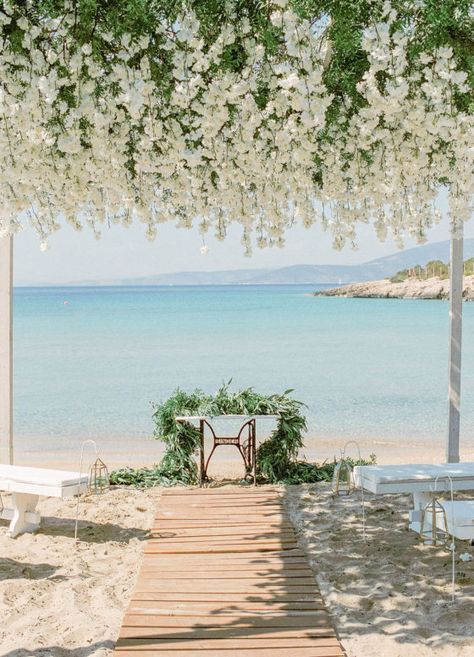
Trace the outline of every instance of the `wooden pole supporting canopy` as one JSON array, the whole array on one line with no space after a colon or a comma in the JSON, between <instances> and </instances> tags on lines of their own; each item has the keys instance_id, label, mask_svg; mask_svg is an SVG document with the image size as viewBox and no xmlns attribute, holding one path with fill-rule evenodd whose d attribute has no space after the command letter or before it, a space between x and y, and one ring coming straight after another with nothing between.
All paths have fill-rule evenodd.
<instances>
[{"instance_id":1,"label":"wooden pole supporting canopy","mask_svg":"<svg viewBox=\"0 0 474 657\"><path fill-rule=\"evenodd\" d=\"M448 399L448 425L446 445L446 462L451 463L459 463L460 423L461 384L462 344L462 309L463 287L463 228L461 223L451 235L450 256L450 303L449 360L448 366L449 376Z\"/></svg>"},{"instance_id":2,"label":"wooden pole supporting canopy","mask_svg":"<svg viewBox=\"0 0 474 657\"><path fill-rule=\"evenodd\" d=\"M13 463L13 329L12 306L13 270L13 237L0 238L0 448L1 462Z\"/></svg>"}]
</instances>

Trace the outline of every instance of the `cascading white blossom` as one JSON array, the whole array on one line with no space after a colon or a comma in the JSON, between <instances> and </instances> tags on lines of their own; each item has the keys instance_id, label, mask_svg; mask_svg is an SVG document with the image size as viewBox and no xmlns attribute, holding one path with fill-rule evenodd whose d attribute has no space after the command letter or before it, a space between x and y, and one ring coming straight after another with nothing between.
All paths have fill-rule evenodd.
<instances>
[{"instance_id":1,"label":"cascading white blossom","mask_svg":"<svg viewBox=\"0 0 474 657\"><path fill-rule=\"evenodd\" d=\"M363 101L356 110L347 102L346 114L328 124L327 117L333 98L324 84L324 73L330 54L327 42L309 22L297 16L283 0L274 1L271 22L283 34L280 46L271 56L256 41L245 18L232 17L209 48L200 36L199 21L188 13L173 24L156 26L159 57L171 62L171 78L158 85L151 72L156 63L149 55L149 37L123 36L119 45L109 33L101 36L115 46L110 64L96 57L90 44L77 45L72 36L73 12L58 20L44 20L40 28L21 18L24 53L15 52L5 39L0 52L0 185L2 200L0 235L14 234L28 221L40 235L43 246L64 220L79 230L87 223L99 237L103 225L143 221L149 238L154 239L159 224L170 220L187 229L197 222L203 234L210 230L223 240L230 222L238 222L243 228L242 244L249 253L254 239L259 246L283 245L285 231L296 221L308 226L318 219L333 233L336 248L356 240L357 223L372 220L381 239L389 231L399 240L406 232L422 240L427 227L440 218L434 201L441 185L448 187L451 221L466 221L472 215L474 147L472 115L457 110L452 96L467 89L466 73L459 70L449 47L420 55L416 64L406 59L412 34L395 30L396 12L385 2L383 19L365 31L362 42L370 65L358 87ZM223 52L238 36L245 44L246 62L239 74L222 65ZM0 15L0 27L8 25L13 11L6 2ZM265 89L264 102L258 96Z\"/></svg>"}]
</instances>

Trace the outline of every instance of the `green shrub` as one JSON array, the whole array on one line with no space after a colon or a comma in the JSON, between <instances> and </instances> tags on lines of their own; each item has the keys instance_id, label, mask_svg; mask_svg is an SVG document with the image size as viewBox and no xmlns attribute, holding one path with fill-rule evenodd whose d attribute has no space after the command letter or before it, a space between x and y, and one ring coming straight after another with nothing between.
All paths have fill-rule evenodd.
<instances>
[{"instance_id":1,"label":"green shrub","mask_svg":"<svg viewBox=\"0 0 474 657\"><path fill-rule=\"evenodd\" d=\"M112 485L131 485L144 488L153 486L194 485L198 483L198 470L195 456L199 448L200 435L198 429L189 423L177 423L175 417L196 415L215 416L225 414L264 415L279 415L279 420L276 428L267 440L260 444L257 451L257 473L259 480L269 483L308 483L331 479L335 462L316 464L297 461L298 452L303 446L303 433L306 429L306 419L302 412L304 405L290 396L291 390L286 390L283 394L261 395L252 388L231 392L229 383L221 387L213 397L198 389L189 394L178 388L170 398L154 407L155 437L165 443L166 450L161 462L152 468L125 468L112 472L110 479ZM362 461L368 463L375 461Z\"/></svg>"}]
</instances>

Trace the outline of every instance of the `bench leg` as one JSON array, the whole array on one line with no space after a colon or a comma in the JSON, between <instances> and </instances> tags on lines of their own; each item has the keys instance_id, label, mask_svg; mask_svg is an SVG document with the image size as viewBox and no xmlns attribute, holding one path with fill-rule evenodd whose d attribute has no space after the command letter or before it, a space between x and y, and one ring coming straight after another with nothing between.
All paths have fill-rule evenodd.
<instances>
[{"instance_id":1,"label":"bench leg","mask_svg":"<svg viewBox=\"0 0 474 657\"><path fill-rule=\"evenodd\" d=\"M417 492L413 494L413 508L409 512L409 521L410 523L409 528L417 532L421 523L422 511L432 498L431 494L426 492Z\"/></svg>"},{"instance_id":2,"label":"bench leg","mask_svg":"<svg viewBox=\"0 0 474 657\"><path fill-rule=\"evenodd\" d=\"M40 523L40 515L35 512L39 496L25 493L12 493L13 513L7 534L13 538L24 532L32 532L38 530ZM8 510L6 510L8 518Z\"/></svg>"}]
</instances>

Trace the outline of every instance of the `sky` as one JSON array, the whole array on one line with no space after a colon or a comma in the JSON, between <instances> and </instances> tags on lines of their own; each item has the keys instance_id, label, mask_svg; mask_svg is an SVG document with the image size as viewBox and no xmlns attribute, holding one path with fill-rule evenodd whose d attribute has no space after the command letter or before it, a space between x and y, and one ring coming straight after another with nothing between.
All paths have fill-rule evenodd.
<instances>
[{"instance_id":1,"label":"sky","mask_svg":"<svg viewBox=\"0 0 474 657\"><path fill-rule=\"evenodd\" d=\"M354 251L349 247L340 252L334 251L331 246L331 237L316 225L308 229L298 226L291 229L287 234L286 245L283 249L255 249L252 258L245 257L238 225L232 228L224 242L217 242L211 235L205 240L209 250L204 256L201 252L202 239L196 229L177 229L172 223L160 225L155 242L149 242L145 236L145 227L139 224L126 228L115 226L109 229L105 228L101 240L96 240L91 231L86 228L79 234L67 225L51 237L49 250L45 252L40 251L40 241L33 229L27 229L15 237L14 281L16 285L54 284L59 285L84 281L102 281L147 276L172 272L281 267L299 264L357 264L391 254L398 250L390 238L383 243L379 242L371 226L361 225L358 238L359 248ZM428 238L431 243L449 239L448 223L445 219L430 231ZM474 237L474 221L466 226L465 237ZM417 246L416 242L406 239L405 248Z\"/></svg>"}]
</instances>

